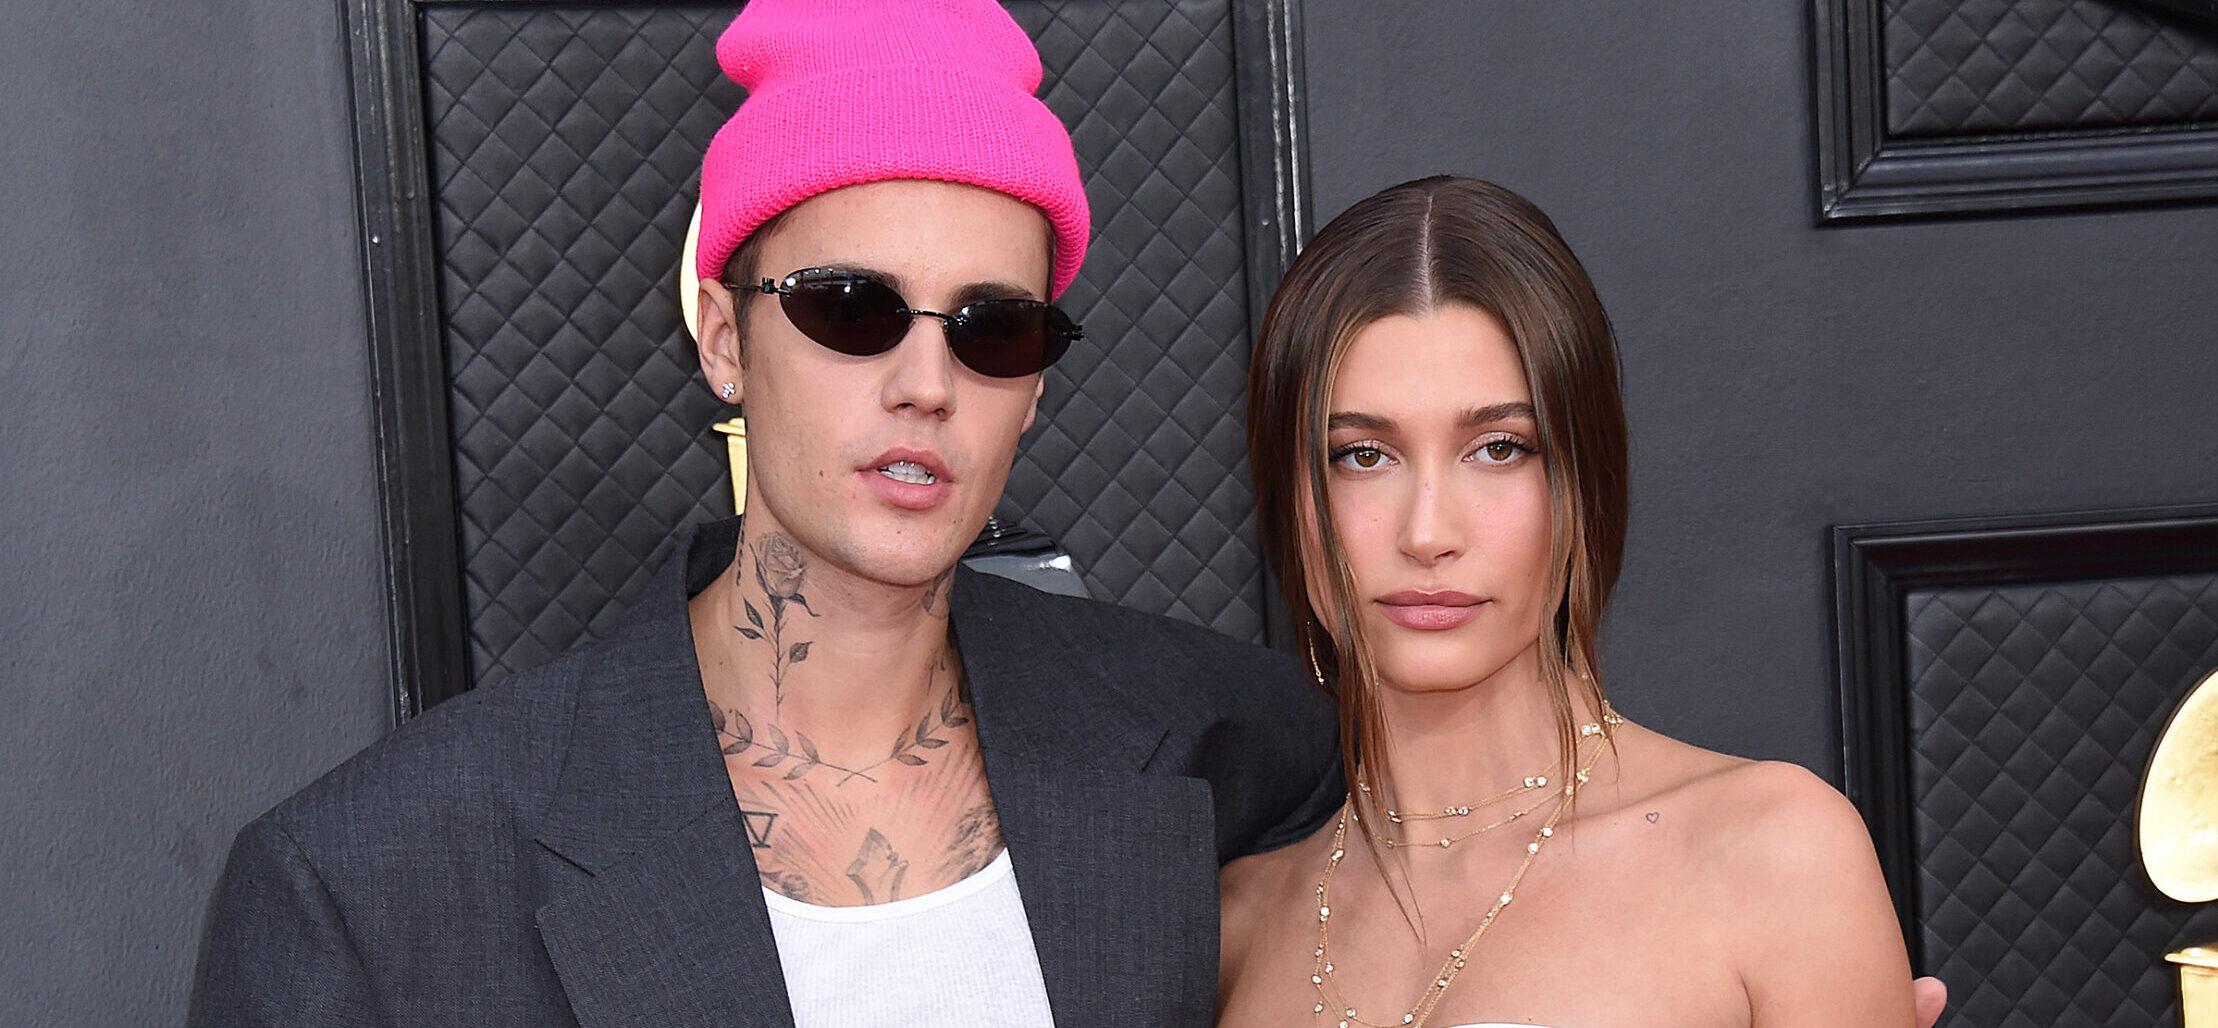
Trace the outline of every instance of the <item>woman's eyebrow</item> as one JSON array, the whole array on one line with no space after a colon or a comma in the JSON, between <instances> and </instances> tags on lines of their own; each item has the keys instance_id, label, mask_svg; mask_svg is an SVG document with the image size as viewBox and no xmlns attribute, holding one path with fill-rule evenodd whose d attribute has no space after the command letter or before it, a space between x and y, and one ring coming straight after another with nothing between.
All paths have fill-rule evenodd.
<instances>
[{"instance_id":1,"label":"woman's eyebrow","mask_svg":"<svg viewBox=\"0 0 2218 1028\"><path fill-rule=\"evenodd\" d=\"M1468 428L1519 418L1535 418L1534 405L1521 401L1510 401L1465 409L1459 420L1459 427ZM1356 411L1342 411L1331 414L1328 419L1328 429L1358 429L1370 431L1392 431L1398 426L1393 419L1379 415Z\"/></svg>"},{"instance_id":2,"label":"woman's eyebrow","mask_svg":"<svg viewBox=\"0 0 2218 1028\"><path fill-rule=\"evenodd\" d=\"M1345 411L1332 413L1328 419L1328 430L1351 428L1372 431L1392 431L1396 426L1394 420L1380 416L1361 412Z\"/></svg>"},{"instance_id":3,"label":"woman's eyebrow","mask_svg":"<svg viewBox=\"0 0 2218 1028\"><path fill-rule=\"evenodd\" d=\"M1471 408L1465 411L1459 422L1461 427L1472 428L1496 422L1520 418L1533 419L1536 411L1531 403L1520 401L1512 401Z\"/></svg>"}]
</instances>

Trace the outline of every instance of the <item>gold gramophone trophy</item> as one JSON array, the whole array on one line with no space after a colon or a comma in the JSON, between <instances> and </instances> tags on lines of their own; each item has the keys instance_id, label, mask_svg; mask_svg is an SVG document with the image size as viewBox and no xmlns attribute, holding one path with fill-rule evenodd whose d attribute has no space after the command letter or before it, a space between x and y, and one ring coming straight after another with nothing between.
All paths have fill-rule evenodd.
<instances>
[{"instance_id":1,"label":"gold gramophone trophy","mask_svg":"<svg viewBox=\"0 0 2218 1028\"><path fill-rule=\"evenodd\" d=\"M2166 895L2181 902L2196 903L2218 900L2218 671L2214 671L2191 690L2162 733L2152 755L2142 787L2137 820L2137 842L2144 868L2153 884ZM2218 1028L2218 942L2167 954L2167 960L2180 966L2184 1028Z\"/></svg>"}]
</instances>

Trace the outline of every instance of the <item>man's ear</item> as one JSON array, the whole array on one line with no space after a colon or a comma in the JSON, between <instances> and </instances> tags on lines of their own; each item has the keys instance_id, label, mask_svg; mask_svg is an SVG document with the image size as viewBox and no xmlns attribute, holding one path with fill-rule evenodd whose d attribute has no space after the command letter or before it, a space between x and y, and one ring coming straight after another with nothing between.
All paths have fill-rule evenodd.
<instances>
[{"instance_id":1,"label":"man's ear","mask_svg":"<svg viewBox=\"0 0 2218 1028\"><path fill-rule=\"evenodd\" d=\"M1039 402L1044 393L1044 371L1036 378L1034 394L1029 405L1020 434L1029 431L1035 423L1038 411Z\"/></svg>"},{"instance_id":2,"label":"man's ear","mask_svg":"<svg viewBox=\"0 0 2218 1028\"><path fill-rule=\"evenodd\" d=\"M736 297L719 284L703 279L698 286L697 306L699 323L696 327L697 352L701 368L711 391L726 403L737 404L743 399L744 384L740 337L735 310Z\"/></svg>"}]
</instances>

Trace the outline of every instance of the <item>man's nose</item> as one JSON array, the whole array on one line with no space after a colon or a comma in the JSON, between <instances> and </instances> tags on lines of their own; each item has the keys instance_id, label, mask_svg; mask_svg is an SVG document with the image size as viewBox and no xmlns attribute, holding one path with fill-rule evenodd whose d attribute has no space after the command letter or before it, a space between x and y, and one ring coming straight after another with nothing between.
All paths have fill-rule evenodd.
<instances>
[{"instance_id":1,"label":"man's nose","mask_svg":"<svg viewBox=\"0 0 2218 1028\"><path fill-rule=\"evenodd\" d=\"M906 411L942 418L952 415L954 378L954 358L947 341L945 316L927 312L914 312L908 332L889 355L894 364L885 382L882 399L885 410L898 413Z\"/></svg>"}]
</instances>

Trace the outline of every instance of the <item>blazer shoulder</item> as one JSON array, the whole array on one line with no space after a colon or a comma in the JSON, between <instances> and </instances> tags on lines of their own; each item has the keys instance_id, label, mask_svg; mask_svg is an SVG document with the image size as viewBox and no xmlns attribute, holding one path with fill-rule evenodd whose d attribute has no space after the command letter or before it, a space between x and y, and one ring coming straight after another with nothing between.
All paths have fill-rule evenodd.
<instances>
[{"instance_id":1,"label":"blazer shoulder","mask_svg":"<svg viewBox=\"0 0 2218 1028\"><path fill-rule=\"evenodd\" d=\"M1176 617L1142 611L1098 600L1048 593L1020 583L997 578L979 590L994 605L1022 612L1026 618L1059 635L1067 651L1118 665L1117 679L1153 684L1152 694L1201 704L1210 712L1245 711L1258 701L1285 702L1291 693L1324 705L1324 699L1291 656Z\"/></svg>"},{"instance_id":2,"label":"blazer shoulder","mask_svg":"<svg viewBox=\"0 0 2218 1028\"><path fill-rule=\"evenodd\" d=\"M1336 809L1342 795L1336 709L1330 699L1293 657L1181 620L1091 600L1047 594L1013 582L980 591L989 602L1057 635L1055 645L1092 679L1127 696L1127 705L1161 722L1168 732L1150 765L1154 770L1199 778L1211 785L1220 861L1281 847L1313 833Z\"/></svg>"}]
</instances>

